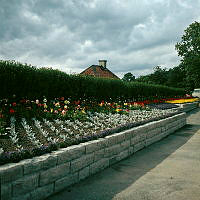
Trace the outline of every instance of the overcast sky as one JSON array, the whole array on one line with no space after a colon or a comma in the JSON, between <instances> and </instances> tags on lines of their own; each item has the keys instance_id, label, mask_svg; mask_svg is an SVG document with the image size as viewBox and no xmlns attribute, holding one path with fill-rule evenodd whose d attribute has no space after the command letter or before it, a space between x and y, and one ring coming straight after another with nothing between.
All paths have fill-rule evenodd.
<instances>
[{"instance_id":1,"label":"overcast sky","mask_svg":"<svg viewBox=\"0 0 200 200\"><path fill-rule=\"evenodd\" d=\"M163 67L170 68L178 65L180 60L175 49L175 44L180 41L185 29L194 21L200 21L200 0L0 0L0 59L9 60L14 60L40 67L44 66L59 69L68 73L79 73L92 64L98 64L98 59L103 59L107 60L107 67L121 78L126 72L131 72L136 76L144 75L152 72L153 67L159 65Z\"/></svg>"}]
</instances>

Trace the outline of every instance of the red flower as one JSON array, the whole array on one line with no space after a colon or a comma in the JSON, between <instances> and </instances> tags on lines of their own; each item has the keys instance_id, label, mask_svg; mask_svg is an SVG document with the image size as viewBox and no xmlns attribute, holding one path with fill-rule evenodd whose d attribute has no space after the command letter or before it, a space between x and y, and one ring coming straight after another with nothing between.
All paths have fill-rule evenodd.
<instances>
[{"instance_id":1,"label":"red flower","mask_svg":"<svg viewBox=\"0 0 200 200\"><path fill-rule=\"evenodd\" d=\"M15 110L11 108L10 107L10 111L8 112L12 113L10 114L15 113Z\"/></svg>"},{"instance_id":2,"label":"red flower","mask_svg":"<svg viewBox=\"0 0 200 200\"><path fill-rule=\"evenodd\" d=\"M61 97L60 100L63 101L64 101L64 97Z\"/></svg>"},{"instance_id":3,"label":"red flower","mask_svg":"<svg viewBox=\"0 0 200 200\"><path fill-rule=\"evenodd\" d=\"M76 101L74 101L75 106L76 105L79 105L80 104L80 100Z\"/></svg>"},{"instance_id":4,"label":"red flower","mask_svg":"<svg viewBox=\"0 0 200 200\"><path fill-rule=\"evenodd\" d=\"M14 106L16 106L16 103L14 102L11 104Z\"/></svg>"},{"instance_id":5,"label":"red flower","mask_svg":"<svg viewBox=\"0 0 200 200\"><path fill-rule=\"evenodd\" d=\"M23 99L19 101L22 103L26 103L26 101L27 100Z\"/></svg>"}]
</instances>

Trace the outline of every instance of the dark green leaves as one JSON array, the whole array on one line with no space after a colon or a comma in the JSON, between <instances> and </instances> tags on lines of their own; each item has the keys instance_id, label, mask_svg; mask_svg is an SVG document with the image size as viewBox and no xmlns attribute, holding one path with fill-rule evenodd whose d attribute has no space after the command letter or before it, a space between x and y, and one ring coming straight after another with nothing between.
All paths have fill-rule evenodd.
<instances>
[{"instance_id":1,"label":"dark green leaves","mask_svg":"<svg viewBox=\"0 0 200 200\"><path fill-rule=\"evenodd\" d=\"M18 98L27 98L31 100L40 99L44 96L49 99L53 99L56 97L61 97L70 98L73 100L84 99L99 102L103 101L102 100L111 102L140 100L145 99L149 99L171 97L184 95L185 91L182 89L171 88L166 86L157 85L140 83L136 82L125 82L121 80L117 80L101 78L95 78L90 76L74 75L69 75L65 73L58 70L54 70L50 68L42 68L38 69L34 67L30 66L26 64L24 65L20 63L12 61L6 61L0 60L0 99L9 98L16 94Z\"/></svg>"}]
</instances>

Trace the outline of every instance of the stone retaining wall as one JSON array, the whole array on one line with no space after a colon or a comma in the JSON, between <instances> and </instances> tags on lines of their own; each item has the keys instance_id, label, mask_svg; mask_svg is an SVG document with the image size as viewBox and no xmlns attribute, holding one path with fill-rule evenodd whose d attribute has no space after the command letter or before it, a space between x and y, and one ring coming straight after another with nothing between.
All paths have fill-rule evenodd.
<instances>
[{"instance_id":1,"label":"stone retaining wall","mask_svg":"<svg viewBox=\"0 0 200 200\"><path fill-rule=\"evenodd\" d=\"M0 166L1 188L1 200L26 200L30 199L33 200L44 199L49 196L64 189L68 186L78 182L83 179L98 172L123 159L133 154L137 151L152 144L153 143L158 141L182 127L186 124L186 113L182 113L171 117L157 121L152 122L118 133L96 140L69 147L44 155L30 159L24 160L14 164L8 164Z\"/></svg>"},{"instance_id":2,"label":"stone retaining wall","mask_svg":"<svg viewBox=\"0 0 200 200\"><path fill-rule=\"evenodd\" d=\"M195 102L191 103L181 104L176 104L179 105L181 111L186 112L188 112L198 107L199 107L199 102Z\"/></svg>"}]
</instances>

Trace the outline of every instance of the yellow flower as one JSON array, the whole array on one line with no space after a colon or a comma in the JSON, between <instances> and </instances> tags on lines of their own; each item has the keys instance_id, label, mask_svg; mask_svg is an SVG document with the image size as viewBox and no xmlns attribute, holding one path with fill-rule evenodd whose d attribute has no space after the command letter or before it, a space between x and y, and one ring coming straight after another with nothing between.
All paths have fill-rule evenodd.
<instances>
[{"instance_id":1,"label":"yellow flower","mask_svg":"<svg viewBox=\"0 0 200 200\"><path fill-rule=\"evenodd\" d=\"M48 107L46 103L45 102L44 107L46 109Z\"/></svg>"},{"instance_id":2,"label":"yellow flower","mask_svg":"<svg viewBox=\"0 0 200 200\"><path fill-rule=\"evenodd\" d=\"M65 104L69 104L71 102L67 100L64 101Z\"/></svg>"},{"instance_id":3,"label":"yellow flower","mask_svg":"<svg viewBox=\"0 0 200 200\"><path fill-rule=\"evenodd\" d=\"M166 101L166 103L172 103L176 104L183 103L189 103L194 102L199 100L199 98L194 98L190 99L182 99L176 100Z\"/></svg>"},{"instance_id":4,"label":"yellow flower","mask_svg":"<svg viewBox=\"0 0 200 200\"><path fill-rule=\"evenodd\" d=\"M124 103L124 105L129 105L126 103Z\"/></svg>"},{"instance_id":5,"label":"yellow flower","mask_svg":"<svg viewBox=\"0 0 200 200\"><path fill-rule=\"evenodd\" d=\"M66 109L69 107L66 105L63 107Z\"/></svg>"},{"instance_id":6,"label":"yellow flower","mask_svg":"<svg viewBox=\"0 0 200 200\"><path fill-rule=\"evenodd\" d=\"M50 110L51 114L53 112L53 108L51 108Z\"/></svg>"}]
</instances>

